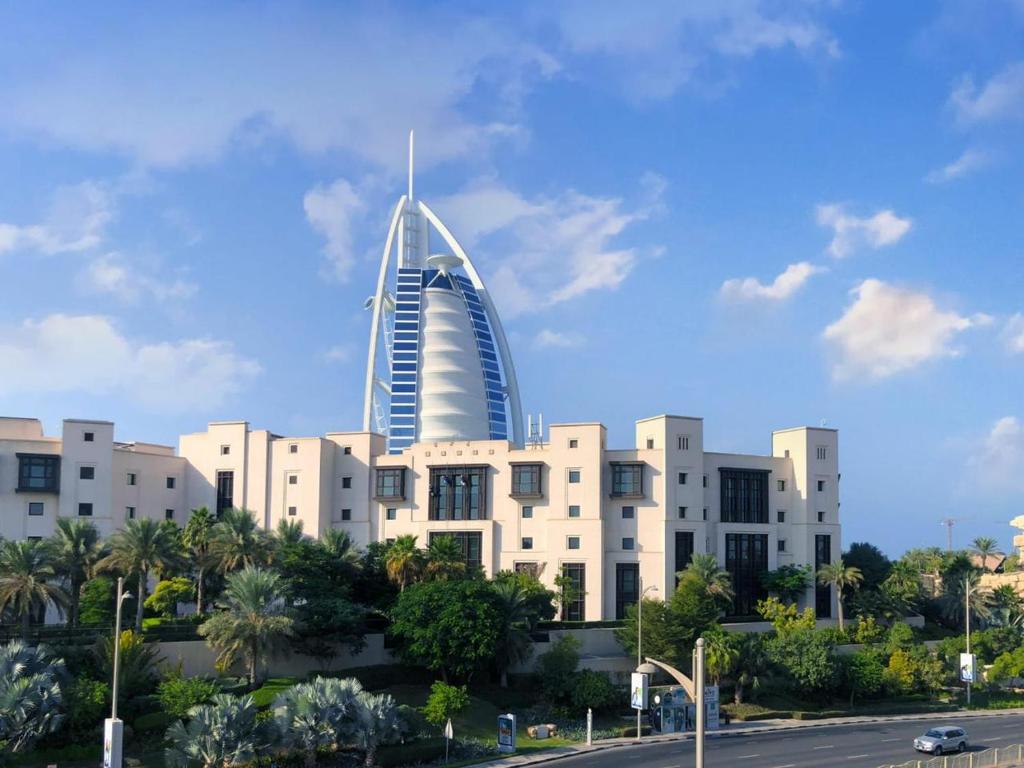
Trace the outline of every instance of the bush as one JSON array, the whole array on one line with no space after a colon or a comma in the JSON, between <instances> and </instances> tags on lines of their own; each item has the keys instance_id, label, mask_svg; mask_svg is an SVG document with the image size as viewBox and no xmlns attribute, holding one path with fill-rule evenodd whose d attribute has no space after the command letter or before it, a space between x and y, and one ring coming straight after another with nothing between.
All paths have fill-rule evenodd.
<instances>
[{"instance_id":1,"label":"bush","mask_svg":"<svg viewBox=\"0 0 1024 768\"><path fill-rule=\"evenodd\" d=\"M441 738L415 740L404 744L385 745L378 748L376 756L376 765L380 768L393 768L397 766L428 763L444 757L445 753L445 740Z\"/></svg>"},{"instance_id":2,"label":"bush","mask_svg":"<svg viewBox=\"0 0 1024 768\"><path fill-rule=\"evenodd\" d=\"M206 703L216 694L220 692L220 686L216 681L205 678L186 678L175 676L164 680L158 687L158 695L163 711L177 719L183 719L187 717L191 709L197 705Z\"/></svg>"},{"instance_id":3,"label":"bush","mask_svg":"<svg viewBox=\"0 0 1024 768\"><path fill-rule=\"evenodd\" d=\"M144 606L164 617L171 618L176 616L178 602L190 602L194 597L195 588L192 582L187 578L178 576L158 582L153 592L145 601Z\"/></svg>"},{"instance_id":4,"label":"bush","mask_svg":"<svg viewBox=\"0 0 1024 768\"><path fill-rule=\"evenodd\" d=\"M64 688L64 703L68 713L68 727L66 732L71 744L95 738L100 734L100 726L110 698L110 688L108 684L85 677L78 677Z\"/></svg>"},{"instance_id":5,"label":"bush","mask_svg":"<svg viewBox=\"0 0 1024 768\"><path fill-rule=\"evenodd\" d=\"M109 576L98 576L85 582L81 589L79 621L83 625L113 625L115 613L114 581Z\"/></svg>"},{"instance_id":6,"label":"bush","mask_svg":"<svg viewBox=\"0 0 1024 768\"><path fill-rule=\"evenodd\" d=\"M154 733L158 733L162 739L162 735L173 722L178 719L168 713L162 712L154 712L137 717L133 723L133 727L137 736L141 737L145 735L150 735Z\"/></svg>"},{"instance_id":7,"label":"bush","mask_svg":"<svg viewBox=\"0 0 1024 768\"><path fill-rule=\"evenodd\" d=\"M580 641L573 636L567 635L560 638L551 649L538 657L537 671L545 697L550 701L560 703L567 703L571 701L575 683L579 657Z\"/></svg>"},{"instance_id":8,"label":"bush","mask_svg":"<svg viewBox=\"0 0 1024 768\"><path fill-rule=\"evenodd\" d=\"M792 718L798 720L805 721L818 720L843 716L848 713L838 710L822 710L820 711L797 711L792 713Z\"/></svg>"},{"instance_id":9,"label":"bush","mask_svg":"<svg viewBox=\"0 0 1024 768\"><path fill-rule=\"evenodd\" d=\"M607 710L623 702L625 697L621 695L619 691L610 681L607 676L599 672L591 670L584 670L576 675L574 687L572 693L572 703L577 709L582 710L592 708L596 711Z\"/></svg>"},{"instance_id":10,"label":"bush","mask_svg":"<svg viewBox=\"0 0 1024 768\"><path fill-rule=\"evenodd\" d=\"M621 726L616 731L616 737L623 738L636 737L636 725L630 726ZM652 731L650 724L642 724L641 729L641 735L650 735Z\"/></svg>"},{"instance_id":11,"label":"bush","mask_svg":"<svg viewBox=\"0 0 1024 768\"><path fill-rule=\"evenodd\" d=\"M445 724L447 720L464 710L469 705L469 697L466 686L459 687L450 685L437 680L433 685L424 709L424 715L430 723L440 726Z\"/></svg>"}]
</instances>

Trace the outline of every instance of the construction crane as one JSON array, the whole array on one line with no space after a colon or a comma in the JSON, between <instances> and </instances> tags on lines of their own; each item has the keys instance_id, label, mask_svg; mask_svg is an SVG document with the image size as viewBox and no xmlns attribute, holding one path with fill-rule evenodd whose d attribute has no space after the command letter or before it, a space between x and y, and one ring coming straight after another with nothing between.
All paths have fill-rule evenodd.
<instances>
[{"instance_id":1,"label":"construction crane","mask_svg":"<svg viewBox=\"0 0 1024 768\"><path fill-rule=\"evenodd\" d=\"M953 547L953 528L958 519L952 518L945 518L940 521L940 524L947 526L947 551L952 551Z\"/></svg>"}]
</instances>

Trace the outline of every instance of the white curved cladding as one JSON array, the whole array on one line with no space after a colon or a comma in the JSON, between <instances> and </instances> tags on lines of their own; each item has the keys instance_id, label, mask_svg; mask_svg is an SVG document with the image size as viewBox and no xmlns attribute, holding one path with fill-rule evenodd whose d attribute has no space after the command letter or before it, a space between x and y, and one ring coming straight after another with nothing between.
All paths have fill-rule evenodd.
<instances>
[{"instance_id":1,"label":"white curved cladding","mask_svg":"<svg viewBox=\"0 0 1024 768\"><path fill-rule=\"evenodd\" d=\"M420 375L418 440L424 442L481 439L489 435L489 421L483 374L474 334L464 300L450 288L424 288L421 300L421 340L419 354Z\"/></svg>"},{"instance_id":2,"label":"white curved cladding","mask_svg":"<svg viewBox=\"0 0 1024 768\"><path fill-rule=\"evenodd\" d=\"M505 385L511 413L512 438L515 445L523 446L523 420L519 389L514 365L503 327L491 297L468 255L437 215L423 201L416 201L417 207L440 234L455 254L463 260L463 266L478 292L486 310L501 359L506 384Z\"/></svg>"}]
</instances>

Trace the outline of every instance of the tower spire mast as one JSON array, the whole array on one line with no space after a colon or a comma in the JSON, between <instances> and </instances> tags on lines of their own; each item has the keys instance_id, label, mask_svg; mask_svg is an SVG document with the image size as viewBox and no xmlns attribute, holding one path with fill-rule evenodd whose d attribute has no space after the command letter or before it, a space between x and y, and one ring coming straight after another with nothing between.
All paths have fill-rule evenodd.
<instances>
[{"instance_id":1,"label":"tower spire mast","mask_svg":"<svg viewBox=\"0 0 1024 768\"><path fill-rule=\"evenodd\" d=\"M409 137L408 178L408 201L411 205L413 198L414 152L414 130L410 130Z\"/></svg>"}]
</instances>

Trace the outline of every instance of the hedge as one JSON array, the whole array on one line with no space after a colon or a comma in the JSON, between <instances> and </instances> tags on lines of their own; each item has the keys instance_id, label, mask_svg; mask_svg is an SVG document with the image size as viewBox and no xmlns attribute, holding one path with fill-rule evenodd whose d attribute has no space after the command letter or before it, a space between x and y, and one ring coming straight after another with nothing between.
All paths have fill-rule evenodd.
<instances>
[{"instance_id":1,"label":"hedge","mask_svg":"<svg viewBox=\"0 0 1024 768\"><path fill-rule=\"evenodd\" d=\"M636 728L635 724L630 726L622 726L617 729L616 732L617 737L624 738L636 737ZM641 735L650 735L652 731L650 724L643 724L641 728Z\"/></svg>"},{"instance_id":2,"label":"hedge","mask_svg":"<svg viewBox=\"0 0 1024 768\"><path fill-rule=\"evenodd\" d=\"M837 710L823 710L821 711L796 711L792 713L792 717L797 720L818 720L845 716L849 713Z\"/></svg>"},{"instance_id":3,"label":"hedge","mask_svg":"<svg viewBox=\"0 0 1024 768\"><path fill-rule=\"evenodd\" d=\"M432 738L413 741L402 744L387 745L379 747L376 756L376 764L381 768L389 768L409 764L427 763L445 757L445 738Z\"/></svg>"},{"instance_id":4,"label":"hedge","mask_svg":"<svg viewBox=\"0 0 1024 768\"><path fill-rule=\"evenodd\" d=\"M163 711L159 711L139 716L133 722L133 727L137 737L147 733L158 732L161 739L164 733L167 729L177 718Z\"/></svg>"},{"instance_id":5,"label":"hedge","mask_svg":"<svg viewBox=\"0 0 1024 768\"><path fill-rule=\"evenodd\" d=\"M771 719L791 719L794 715L793 711L779 710L766 710L756 712L736 713L731 715L735 720L743 722L752 721L757 721Z\"/></svg>"}]
</instances>

